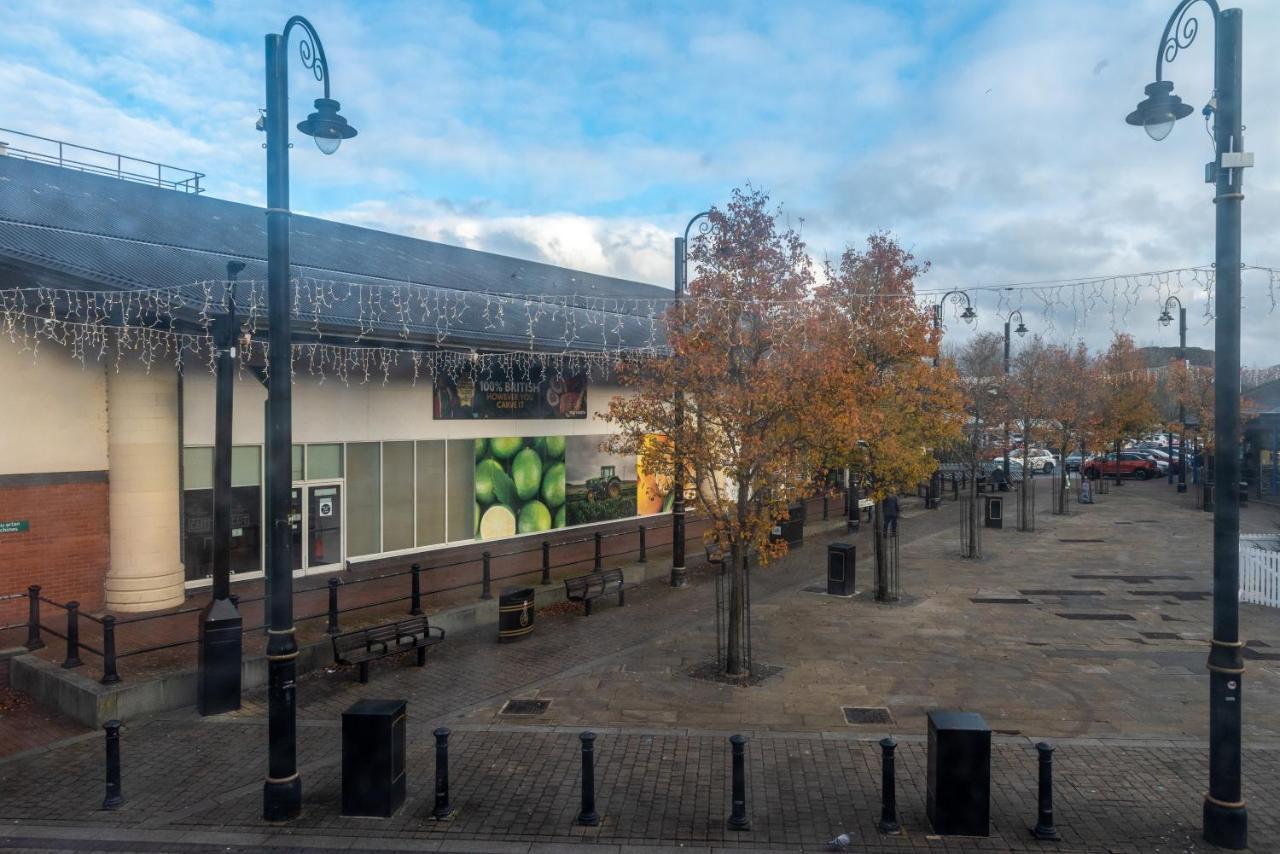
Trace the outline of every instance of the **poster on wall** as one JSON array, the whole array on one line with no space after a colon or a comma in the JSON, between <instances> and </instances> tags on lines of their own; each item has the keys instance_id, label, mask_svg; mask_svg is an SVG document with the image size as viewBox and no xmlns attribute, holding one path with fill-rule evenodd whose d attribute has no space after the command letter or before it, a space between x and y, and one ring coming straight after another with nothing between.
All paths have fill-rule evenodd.
<instances>
[{"instance_id":1,"label":"poster on wall","mask_svg":"<svg viewBox=\"0 0 1280 854\"><path fill-rule=\"evenodd\" d=\"M463 372L455 378L444 374L436 374L433 390L433 418L440 420L475 419L532 419L587 418L587 376L585 371L571 376L546 371L534 364L527 369L512 371L500 366L489 366L475 375Z\"/></svg>"},{"instance_id":2,"label":"poster on wall","mask_svg":"<svg viewBox=\"0 0 1280 854\"><path fill-rule=\"evenodd\" d=\"M496 437L475 440L474 492L475 496L475 531L478 539L493 539L566 527L566 439L562 436L539 437Z\"/></svg>"},{"instance_id":3,"label":"poster on wall","mask_svg":"<svg viewBox=\"0 0 1280 854\"><path fill-rule=\"evenodd\" d=\"M639 483L644 476L637 465L637 457L613 455L601 447L609 437L605 435L568 437L566 463L566 520L569 525L585 524L661 512L661 498L656 505Z\"/></svg>"}]
</instances>

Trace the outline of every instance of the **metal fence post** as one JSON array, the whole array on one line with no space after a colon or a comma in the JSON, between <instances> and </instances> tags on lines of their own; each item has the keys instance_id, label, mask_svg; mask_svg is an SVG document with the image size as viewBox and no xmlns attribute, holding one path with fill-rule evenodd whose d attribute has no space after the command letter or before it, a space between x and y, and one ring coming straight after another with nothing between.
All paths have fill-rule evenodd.
<instances>
[{"instance_id":1,"label":"metal fence post","mask_svg":"<svg viewBox=\"0 0 1280 854\"><path fill-rule=\"evenodd\" d=\"M643 524L638 527L639 547L639 551L638 562L643 563L647 562L646 547L646 529Z\"/></svg>"},{"instance_id":2,"label":"metal fence post","mask_svg":"<svg viewBox=\"0 0 1280 854\"><path fill-rule=\"evenodd\" d=\"M338 592L339 580L335 577L331 577L328 581L328 622L326 630L326 634L339 634L338 609Z\"/></svg>"},{"instance_id":3,"label":"metal fence post","mask_svg":"<svg viewBox=\"0 0 1280 854\"><path fill-rule=\"evenodd\" d=\"M484 551L482 555L482 587L481 600L487 600L492 599L491 586L491 568L490 563L492 554L488 551Z\"/></svg>"},{"instance_id":4,"label":"metal fence post","mask_svg":"<svg viewBox=\"0 0 1280 854\"><path fill-rule=\"evenodd\" d=\"M887 834L897 834L900 829L896 813L895 749L897 744L893 738L888 737L880 741L882 752L882 811L878 826L879 832Z\"/></svg>"},{"instance_id":5,"label":"metal fence post","mask_svg":"<svg viewBox=\"0 0 1280 854\"><path fill-rule=\"evenodd\" d=\"M106 776L105 796L102 805L103 810L117 810L123 803L121 779L119 738L120 722L114 719L107 721L104 725L105 734Z\"/></svg>"},{"instance_id":6,"label":"metal fence post","mask_svg":"<svg viewBox=\"0 0 1280 854\"><path fill-rule=\"evenodd\" d=\"M600 571L602 568L602 534L598 531L594 533L594 560L593 571Z\"/></svg>"},{"instance_id":7,"label":"metal fence post","mask_svg":"<svg viewBox=\"0 0 1280 854\"><path fill-rule=\"evenodd\" d=\"M35 650L45 647L40 635L40 603L39 596L41 588L39 585L31 585L28 589L29 606L28 629L28 637L25 645L28 650Z\"/></svg>"},{"instance_id":8,"label":"metal fence post","mask_svg":"<svg viewBox=\"0 0 1280 854\"><path fill-rule=\"evenodd\" d=\"M1037 823L1033 830L1033 836L1040 840L1057 840L1059 835L1054 824L1052 798L1052 756L1054 748L1049 742L1041 742L1036 745L1039 757L1038 814Z\"/></svg>"},{"instance_id":9,"label":"metal fence post","mask_svg":"<svg viewBox=\"0 0 1280 854\"><path fill-rule=\"evenodd\" d=\"M824 521L829 519L829 501L828 497L825 493L822 497L822 517Z\"/></svg>"},{"instance_id":10,"label":"metal fence post","mask_svg":"<svg viewBox=\"0 0 1280 854\"><path fill-rule=\"evenodd\" d=\"M118 683L121 681L117 671L117 662L115 638L116 617L109 614L102 617L103 643L103 675L100 683L105 685Z\"/></svg>"},{"instance_id":11,"label":"metal fence post","mask_svg":"<svg viewBox=\"0 0 1280 854\"><path fill-rule=\"evenodd\" d=\"M420 579L421 567L419 563L413 563L411 566L411 604L409 613L413 616L421 615L423 612L421 602L421 586Z\"/></svg>"},{"instance_id":12,"label":"metal fence post","mask_svg":"<svg viewBox=\"0 0 1280 854\"><path fill-rule=\"evenodd\" d=\"M594 741L596 736L593 732L587 731L580 734L581 746L582 779L581 784L581 809L575 823L585 826L597 826L600 821L595 806L594 775Z\"/></svg>"},{"instance_id":13,"label":"metal fence post","mask_svg":"<svg viewBox=\"0 0 1280 854\"><path fill-rule=\"evenodd\" d=\"M66 603L67 619L67 630L66 634L67 650L66 658L61 666L65 669L70 669L81 666L83 661L79 658L78 623L78 613L79 603L75 601Z\"/></svg>"},{"instance_id":14,"label":"metal fence post","mask_svg":"<svg viewBox=\"0 0 1280 854\"><path fill-rule=\"evenodd\" d=\"M750 822L746 815L745 790L745 758L744 749L748 738L739 734L734 734L730 739L732 754L732 811L727 823L727 829L737 831L745 831L750 829Z\"/></svg>"},{"instance_id":15,"label":"metal fence post","mask_svg":"<svg viewBox=\"0 0 1280 854\"><path fill-rule=\"evenodd\" d=\"M547 585L551 583L551 579L550 572L551 568L550 555L550 542L544 539L541 544L542 558L542 574L540 584Z\"/></svg>"},{"instance_id":16,"label":"metal fence post","mask_svg":"<svg viewBox=\"0 0 1280 854\"><path fill-rule=\"evenodd\" d=\"M449 802L448 738L451 732L448 728L440 727L433 731L436 741L435 798L432 816L433 820L448 820L452 815L452 809Z\"/></svg>"}]
</instances>

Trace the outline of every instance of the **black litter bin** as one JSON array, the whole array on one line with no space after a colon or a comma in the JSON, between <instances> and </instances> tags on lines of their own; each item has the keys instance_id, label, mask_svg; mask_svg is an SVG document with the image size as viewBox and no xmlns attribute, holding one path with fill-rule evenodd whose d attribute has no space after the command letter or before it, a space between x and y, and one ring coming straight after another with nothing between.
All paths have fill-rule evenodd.
<instances>
[{"instance_id":1,"label":"black litter bin","mask_svg":"<svg viewBox=\"0 0 1280 854\"><path fill-rule=\"evenodd\" d=\"M1003 529L1003 497L998 495L984 494L984 512L985 528Z\"/></svg>"},{"instance_id":2,"label":"black litter bin","mask_svg":"<svg viewBox=\"0 0 1280 854\"><path fill-rule=\"evenodd\" d=\"M499 613L498 617L499 635L499 642L505 643L515 641L527 636L533 631L535 614L534 587L510 587L501 591L499 598Z\"/></svg>"},{"instance_id":3,"label":"black litter bin","mask_svg":"<svg viewBox=\"0 0 1280 854\"><path fill-rule=\"evenodd\" d=\"M770 537L772 541L786 541L791 548L803 544L803 530L805 518L805 506L803 502L799 502L788 507L788 519L773 528Z\"/></svg>"},{"instance_id":4,"label":"black litter bin","mask_svg":"<svg viewBox=\"0 0 1280 854\"><path fill-rule=\"evenodd\" d=\"M342 714L342 814L352 816L391 817L404 802L406 793L406 701L402 699L365 699L357 702Z\"/></svg>"},{"instance_id":5,"label":"black litter bin","mask_svg":"<svg viewBox=\"0 0 1280 854\"><path fill-rule=\"evenodd\" d=\"M841 542L829 544L827 555L827 593L831 595L844 596L852 596L855 591L854 583L855 579L856 548L854 544Z\"/></svg>"},{"instance_id":6,"label":"black litter bin","mask_svg":"<svg viewBox=\"0 0 1280 854\"><path fill-rule=\"evenodd\" d=\"M928 740L926 812L936 833L944 835L988 836L990 805L990 729L980 714L970 712L948 711L930 711L927 716Z\"/></svg>"}]
</instances>

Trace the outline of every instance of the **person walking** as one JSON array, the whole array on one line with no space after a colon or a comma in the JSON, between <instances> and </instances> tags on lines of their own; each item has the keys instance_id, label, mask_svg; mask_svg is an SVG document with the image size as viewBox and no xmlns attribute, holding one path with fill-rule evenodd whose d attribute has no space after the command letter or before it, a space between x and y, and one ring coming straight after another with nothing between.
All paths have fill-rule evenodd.
<instances>
[{"instance_id":1,"label":"person walking","mask_svg":"<svg viewBox=\"0 0 1280 854\"><path fill-rule=\"evenodd\" d=\"M898 521L900 514L900 507L899 500L896 494L891 493L884 499L882 504L885 521L885 530L886 534L890 533L896 537L898 530Z\"/></svg>"}]
</instances>

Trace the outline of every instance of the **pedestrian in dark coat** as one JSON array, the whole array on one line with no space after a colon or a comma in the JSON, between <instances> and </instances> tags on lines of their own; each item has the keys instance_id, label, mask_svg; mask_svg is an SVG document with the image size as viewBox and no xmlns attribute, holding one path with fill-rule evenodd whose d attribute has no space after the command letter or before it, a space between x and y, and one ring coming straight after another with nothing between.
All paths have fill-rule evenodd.
<instances>
[{"instance_id":1,"label":"pedestrian in dark coat","mask_svg":"<svg viewBox=\"0 0 1280 854\"><path fill-rule=\"evenodd\" d=\"M890 494L883 501L882 506L885 519L885 529L886 533L891 533L896 536L898 529L898 521L900 514L900 507L899 500L896 494Z\"/></svg>"}]
</instances>

